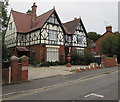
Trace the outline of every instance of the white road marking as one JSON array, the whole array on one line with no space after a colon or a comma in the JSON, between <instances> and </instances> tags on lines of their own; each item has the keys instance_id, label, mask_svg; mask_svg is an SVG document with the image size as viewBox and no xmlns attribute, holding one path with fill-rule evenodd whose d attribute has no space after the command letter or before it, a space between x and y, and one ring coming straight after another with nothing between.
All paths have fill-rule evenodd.
<instances>
[{"instance_id":1,"label":"white road marking","mask_svg":"<svg viewBox=\"0 0 120 102\"><path fill-rule=\"evenodd\" d=\"M93 94L89 94L83 97L85 97L86 98L92 95Z\"/></svg>"},{"instance_id":2,"label":"white road marking","mask_svg":"<svg viewBox=\"0 0 120 102\"><path fill-rule=\"evenodd\" d=\"M83 97L85 97L86 98L92 96L94 96L102 98L105 97L103 95L95 94L96 93L93 93L89 94Z\"/></svg>"},{"instance_id":3,"label":"white road marking","mask_svg":"<svg viewBox=\"0 0 120 102\"><path fill-rule=\"evenodd\" d=\"M94 96L103 98L105 96L93 93L92 95Z\"/></svg>"},{"instance_id":4,"label":"white road marking","mask_svg":"<svg viewBox=\"0 0 120 102\"><path fill-rule=\"evenodd\" d=\"M11 95L11 94L15 94L17 92L12 92L10 93L4 94L4 96Z\"/></svg>"}]
</instances>

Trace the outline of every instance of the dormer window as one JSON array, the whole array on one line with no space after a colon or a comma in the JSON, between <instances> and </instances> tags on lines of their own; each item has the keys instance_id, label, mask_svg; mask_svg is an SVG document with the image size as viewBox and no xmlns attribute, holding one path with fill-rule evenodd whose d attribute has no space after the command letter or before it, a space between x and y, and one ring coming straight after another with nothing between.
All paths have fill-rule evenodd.
<instances>
[{"instance_id":1,"label":"dormer window","mask_svg":"<svg viewBox=\"0 0 120 102\"><path fill-rule=\"evenodd\" d=\"M12 30L12 21L9 25L9 30Z\"/></svg>"}]
</instances>

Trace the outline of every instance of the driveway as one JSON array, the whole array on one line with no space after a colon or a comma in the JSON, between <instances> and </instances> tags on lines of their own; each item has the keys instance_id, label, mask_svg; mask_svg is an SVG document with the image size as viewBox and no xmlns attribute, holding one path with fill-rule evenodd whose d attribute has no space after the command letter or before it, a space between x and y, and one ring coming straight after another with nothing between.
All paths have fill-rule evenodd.
<instances>
[{"instance_id":1,"label":"driveway","mask_svg":"<svg viewBox=\"0 0 120 102\"><path fill-rule=\"evenodd\" d=\"M78 68L78 67L82 68L86 67L85 68L88 66L83 66L77 65L75 66L70 67L62 66L57 66L43 67L33 67L29 66L28 71L28 79L30 80L42 78L50 77L60 75L65 75L72 74L75 72L70 72L73 70Z\"/></svg>"}]
</instances>

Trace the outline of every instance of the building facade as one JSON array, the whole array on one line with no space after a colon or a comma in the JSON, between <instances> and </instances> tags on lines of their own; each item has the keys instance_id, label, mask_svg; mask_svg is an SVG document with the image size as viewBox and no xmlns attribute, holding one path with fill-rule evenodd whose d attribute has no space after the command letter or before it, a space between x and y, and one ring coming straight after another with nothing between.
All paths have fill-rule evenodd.
<instances>
[{"instance_id":1,"label":"building facade","mask_svg":"<svg viewBox=\"0 0 120 102\"><path fill-rule=\"evenodd\" d=\"M86 30L84 26L81 18L74 18L74 20L70 21L67 22L63 24L64 28L66 32L65 39L66 41L65 46L66 44L66 49L70 50L67 52L71 53L69 52L76 50L78 54L79 53L83 53L84 52L84 48L88 47L87 46L87 34Z\"/></svg>"},{"instance_id":2,"label":"building facade","mask_svg":"<svg viewBox=\"0 0 120 102\"><path fill-rule=\"evenodd\" d=\"M36 60L41 63L43 61L50 61L54 62L56 61L60 61L60 58L62 58L62 60L65 60L65 46L70 45L68 46L86 47L86 39L81 36L79 37L79 41L77 42L75 42L79 34L75 31L76 34L70 34L72 35L69 39L69 34L66 33L66 29L61 22L55 8L52 9L39 16L36 15L37 5L36 7L35 2L32 7L32 10L28 10L28 12L26 13L22 13L12 10L11 9L10 17L8 25L6 32L5 39L5 43L10 50L11 50L11 55L15 55L19 57L23 55L32 56L34 55ZM75 43L73 43L71 45L71 41L73 38ZM78 31L80 31L80 29L81 28L77 27ZM85 44L83 46L83 40ZM77 44L78 42L82 42L78 44ZM84 28L83 28L84 30L86 29ZM78 24L80 24L79 22Z\"/></svg>"}]
</instances>

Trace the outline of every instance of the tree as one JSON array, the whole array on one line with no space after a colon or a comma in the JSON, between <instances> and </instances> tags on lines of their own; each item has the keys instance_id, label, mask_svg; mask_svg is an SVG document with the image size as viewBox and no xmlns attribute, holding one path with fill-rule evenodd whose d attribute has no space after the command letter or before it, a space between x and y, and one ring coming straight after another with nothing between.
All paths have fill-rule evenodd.
<instances>
[{"instance_id":1,"label":"tree","mask_svg":"<svg viewBox=\"0 0 120 102\"><path fill-rule=\"evenodd\" d=\"M93 48L94 48L93 44L94 46L94 41L88 38L87 40L88 46L87 47L88 49Z\"/></svg>"},{"instance_id":2,"label":"tree","mask_svg":"<svg viewBox=\"0 0 120 102\"><path fill-rule=\"evenodd\" d=\"M1 2L0 0L0 6L1 4L0 9L0 33L1 41L2 45L1 43L2 47L2 52L5 52L3 53L2 53L2 57L3 61L5 59L7 59L8 51L5 44L4 43L5 32L7 27L8 20L7 13L7 9L6 9L8 5L8 2Z\"/></svg>"},{"instance_id":3,"label":"tree","mask_svg":"<svg viewBox=\"0 0 120 102\"><path fill-rule=\"evenodd\" d=\"M88 34L87 34L89 39L94 41L94 42L100 38L101 36L102 35L95 33L97 32L88 32Z\"/></svg>"},{"instance_id":4,"label":"tree","mask_svg":"<svg viewBox=\"0 0 120 102\"><path fill-rule=\"evenodd\" d=\"M102 40L101 45L101 53L104 54L111 56L116 55L118 56L118 60L120 63L120 42L119 44L120 38L120 32L119 34L117 33L113 34L115 35L109 35L105 38Z\"/></svg>"}]
</instances>

